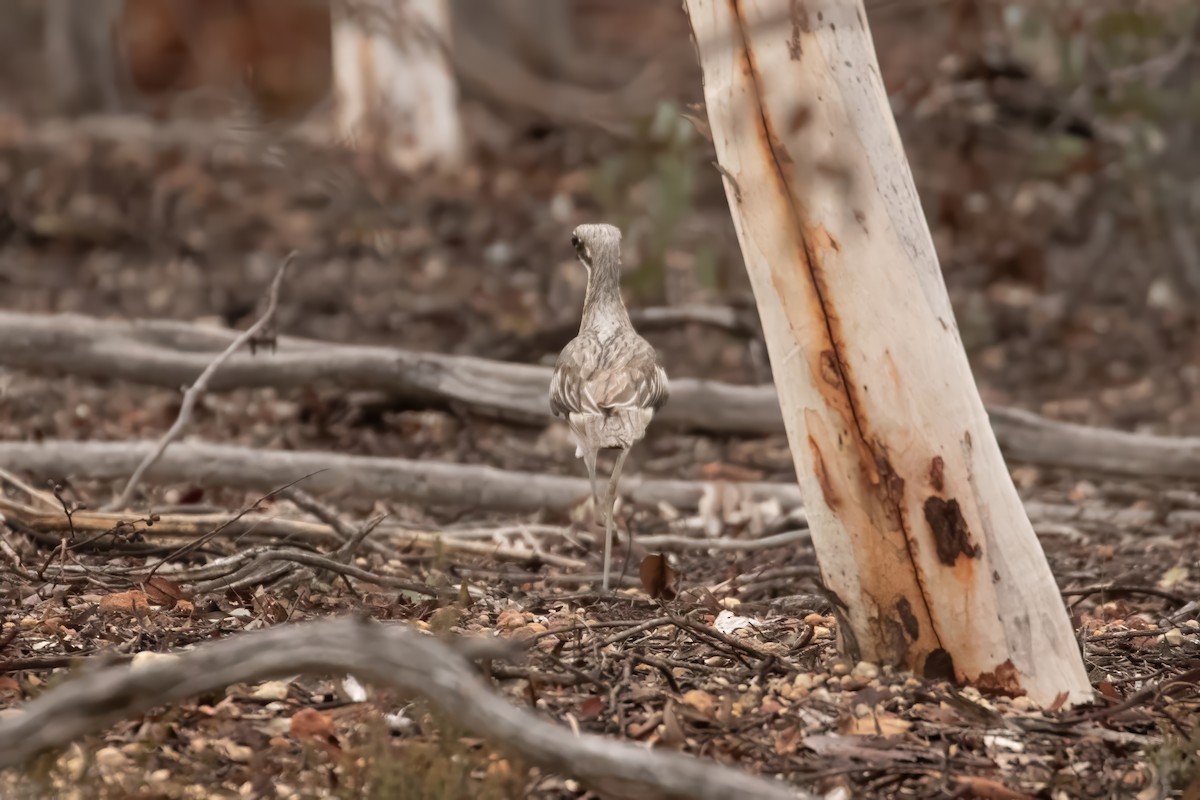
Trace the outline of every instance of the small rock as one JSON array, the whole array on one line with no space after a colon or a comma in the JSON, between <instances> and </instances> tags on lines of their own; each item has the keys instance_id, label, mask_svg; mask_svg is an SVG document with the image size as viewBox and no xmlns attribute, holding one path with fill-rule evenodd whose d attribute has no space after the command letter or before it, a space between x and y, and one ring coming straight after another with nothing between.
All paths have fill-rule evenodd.
<instances>
[{"instance_id":1,"label":"small rock","mask_svg":"<svg viewBox=\"0 0 1200 800\"><path fill-rule=\"evenodd\" d=\"M870 682L879 676L879 667L873 663L864 661L856 664L852 671L852 676L858 680L865 682Z\"/></svg>"},{"instance_id":2,"label":"small rock","mask_svg":"<svg viewBox=\"0 0 1200 800\"><path fill-rule=\"evenodd\" d=\"M823 687L819 687L811 692L811 698L817 702L828 703L833 703L833 697L829 690Z\"/></svg>"},{"instance_id":3,"label":"small rock","mask_svg":"<svg viewBox=\"0 0 1200 800\"><path fill-rule=\"evenodd\" d=\"M1039 710L1039 705L1027 696L1021 695L1012 699L1011 706L1016 710L1027 712L1031 712Z\"/></svg>"},{"instance_id":4,"label":"small rock","mask_svg":"<svg viewBox=\"0 0 1200 800\"><path fill-rule=\"evenodd\" d=\"M219 753L227 759L240 763L248 763L252 758L254 753L253 748L233 741L227 738L215 740L211 743L212 749Z\"/></svg>"},{"instance_id":5,"label":"small rock","mask_svg":"<svg viewBox=\"0 0 1200 800\"><path fill-rule=\"evenodd\" d=\"M714 622L714 627L719 631L726 634L730 634L747 628L753 624L750 618L738 616L727 609L720 612Z\"/></svg>"},{"instance_id":6,"label":"small rock","mask_svg":"<svg viewBox=\"0 0 1200 800\"><path fill-rule=\"evenodd\" d=\"M131 669L136 670L159 664L164 664L179 660L178 656L172 654L149 651L141 651L134 655L131 662Z\"/></svg>"},{"instance_id":7,"label":"small rock","mask_svg":"<svg viewBox=\"0 0 1200 800\"><path fill-rule=\"evenodd\" d=\"M287 699L289 691L289 684L285 681L268 681L256 688L250 695L252 698L271 701L281 701Z\"/></svg>"},{"instance_id":8,"label":"small rock","mask_svg":"<svg viewBox=\"0 0 1200 800\"><path fill-rule=\"evenodd\" d=\"M102 775L110 776L127 768L130 763L129 758L116 747L105 747L96 751L93 757L95 763L99 768Z\"/></svg>"},{"instance_id":9,"label":"small rock","mask_svg":"<svg viewBox=\"0 0 1200 800\"><path fill-rule=\"evenodd\" d=\"M1184 634L1180 628L1172 628L1164 634L1164 640L1173 647L1179 647L1185 640Z\"/></svg>"},{"instance_id":10,"label":"small rock","mask_svg":"<svg viewBox=\"0 0 1200 800\"><path fill-rule=\"evenodd\" d=\"M850 674L851 668L846 662L838 662L833 664L830 671L836 676L844 676Z\"/></svg>"},{"instance_id":11,"label":"small rock","mask_svg":"<svg viewBox=\"0 0 1200 800\"><path fill-rule=\"evenodd\" d=\"M802 689L806 691L811 691L817 685L813 674L809 673L799 673L793 681L792 685L796 688Z\"/></svg>"}]
</instances>

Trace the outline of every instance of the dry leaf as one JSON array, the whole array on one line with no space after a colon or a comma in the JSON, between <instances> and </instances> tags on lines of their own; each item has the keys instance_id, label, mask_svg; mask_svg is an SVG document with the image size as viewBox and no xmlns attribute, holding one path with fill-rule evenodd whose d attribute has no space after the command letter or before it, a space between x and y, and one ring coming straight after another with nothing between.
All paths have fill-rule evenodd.
<instances>
[{"instance_id":1,"label":"dry leaf","mask_svg":"<svg viewBox=\"0 0 1200 800\"><path fill-rule=\"evenodd\" d=\"M972 796L989 800L1034 800L1033 796L1023 792L1013 790L998 781L977 776L955 775L952 780L968 789Z\"/></svg>"},{"instance_id":2,"label":"dry leaf","mask_svg":"<svg viewBox=\"0 0 1200 800\"><path fill-rule=\"evenodd\" d=\"M98 604L101 611L119 611L143 613L149 611L150 604L149 599L145 593L135 590L110 594L102 596Z\"/></svg>"},{"instance_id":3,"label":"dry leaf","mask_svg":"<svg viewBox=\"0 0 1200 800\"><path fill-rule=\"evenodd\" d=\"M365 688L353 675L348 675L342 682L342 687L346 695L352 702L359 703L367 701L368 694Z\"/></svg>"},{"instance_id":4,"label":"dry leaf","mask_svg":"<svg viewBox=\"0 0 1200 800\"><path fill-rule=\"evenodd\" d=\"M678 574L669 564L665 555L660 553L647 555L642 561L639 570L643 588L652 599L674 600L677 595Z\"/></svg>"},{"instance_id":5,"label":"dry leaf","mask_svg":"<svg viewBox=\"0 0 1200 800\"><path fill-rule=\"evenodd\" d=\"M163 606L169 609L175 607L179 601L189 601L192 597L175 582L159 576L153 576L145 584L145 594L152 603Z\"/></svg>"},{"instance_id":6,"label":"dry leaf","mask_svg":"<svg viewBox=\"0 0 1200 800\"><path fill-rule=\"evenodd\" d=\"M496 627L502 631L512 631L525 626L527 621L526 613L517 609L507 609L499 613L496 622Z\"/></svg>"},{"instance_id":7,"label":"dry leaf","mask_svg":"<svg viewBox=\"0 0 1200 800\"><path fill-rule=\"evenodd\" d=\"M777 734L774 745L775 752L780 755L791 755L796 753L803 737L802 729L798 726L792 726Z\"/></svg>"},{"instance_id":8,"label":"dry leaf","mask_svg":"<svg viewBox=\"0 0 1200 800\"><path fill-rule=\"evenodd\" d=\"M317 710L309 708L299 711L291 717L290 726L290 732L293 737L300 739L312 739L327 747L338 748L339 744L335 728L332 719L327 715Z\"/></svg>"},{"instance_id":9,"label":"dry leaf","mask_svg":"<svg viewBox=\"0 0 1200 800\"><path fill-rule=\"evenodd\" d=\"M732 611L726 610L722 610L717 616L713 623L714 627L719 631L726 634L731 634L740 629L752 626L752 619L735 615Z\"/></svg>"},{"instance_id":10,"label":"dry leaf","mask_svg":"<svg viewBox=\"0 0 1200 800\"><path fill-rule=\"evenodd\" d=\"M627 728L629 737L633 739L640 739L648 734L658 726L662 721L662 714L657 712L652 714L640 723L631 723Z\"/></svg>"},{"instance_id":11,"label":"dry leaf","mask_svg":"<svg viewBox=\"0 0 1200 800\"><path fill-rule=\"evenodd\" d=\"M717 616L723 609L722 604L707 587L702 586L700 589L700 600L708 611Z\"/></svg>"},{"instance_id":12,"label":"dry leaf","mask_svg":"<svg viewBox=\"0 0 1200 800\"><path fill-rule=\"evenodd\" d=\"M0 675L0 699L8 700L20 697L21 693L21 688L19 682L10 676L4 675Z\"/></svg>"},{"instance_id":13,"label":"dry leaf","mask_svg":"<svg viewBox=\"0 0 1200 800\"><path fill-rule=\"evenodd\" d=\"M697 689L693 689L684 693L682 697L682 702L696 711L703 716L710 719L714 717L716 708L716 703L712 696L703 690Z\"/></svg>"},{"instance_id":14,"label":"dry leaf","mask_svg":"<svg viewBox=\"0 0 1200 800\"><path fill-rule=\"evenodd\" d=\"M686 743L686 736L681 719L675 708L674 700L668 699L663 709L663 733L660 740L664 746L673 749L681 749Z\"/></svg>"},{"instance_id":15,"label":"dry leaf","mask_svg":"<svg viewBox=\"0 0 1200 800\"><path fill-rule=\"evenodd\" d=\"M598 695L586 698L581 704L578 713L580 718L585 719L590 719L596 717L603 712L606 704L604 699Z\"/></svg>"},{"instance_id":16,"label":"dry leaf","mask_svg":"<svg viewBox=\"0 0 1200 800\"><path fill-rule=\"evenodd\" d=\"M511 779L512 775L512 767L506 759L500 758L494 760L489 763L486 769L486 776L489 782L507 781Z\"/></svg>"},{"instance_id":17,"label":"dry leaf","mask_svg":"<svg viewBox=\"0 0 1200 800\"><path fill-rule=\"evenodd\" d=\"M1158 582L1158 587L1166 589L1171 589L1188 580L1190 575L1188 567L1184 566L1176 566L1167 570Z\"/></svg>"}]
</instances>

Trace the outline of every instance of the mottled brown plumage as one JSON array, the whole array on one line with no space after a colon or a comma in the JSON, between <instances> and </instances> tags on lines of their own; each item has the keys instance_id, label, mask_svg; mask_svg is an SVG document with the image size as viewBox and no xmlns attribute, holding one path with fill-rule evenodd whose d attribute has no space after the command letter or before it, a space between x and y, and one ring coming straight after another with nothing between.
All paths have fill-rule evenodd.
<instances>
[{"instance_id":1,"label":"mottled brown plumage","mask_svg":"<svg viewBox=\"0 0 1200 800\"><path fill-rule=\"evenodd\" d=\"M600 508L596 480L596 460L599 449L607 448L620 450L608 486L603 587L608 590L615 499L620 473L629 449L642 438L655 412L665 404L669 395L668 379L652 346L634 330L620 294L620 231L612 225L592 224L576 227L571 241L589 274L579 334L561 352L550 383L549 397L552 413L567 420L577 445L576 456L584 459L590 478L595 508Z\"/></svg>"}]
</instances>

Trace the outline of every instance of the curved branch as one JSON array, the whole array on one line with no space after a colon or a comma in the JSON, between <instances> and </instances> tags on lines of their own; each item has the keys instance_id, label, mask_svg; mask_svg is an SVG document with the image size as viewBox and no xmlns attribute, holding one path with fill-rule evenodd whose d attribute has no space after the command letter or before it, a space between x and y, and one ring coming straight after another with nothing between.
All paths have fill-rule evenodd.
<instances>
[{"instance_id":1,"label":"curved branch","mask_svg":"<svg viewBox=\"0 0 1200 800\"><path fill-rule=\"evenodd\" d=\"M126 717L230 685L296 674L350 674L377 684L424 697L461 727L519 753L525 760L546 770L573 777L593 789L613 796L710 800L738 797L791 800L806 796L775 782L677 753L658 751L592 734L574 735L557 724L516 708L490 691L460 654L443 642L399 626L343 619L280 626L260 632L239 635L136 668L112 667L71 680L28 703L20 715L0 721L0 768L18 765L48 749L63 746L84 735L98 732Z\"/></svg>"}]
</instances>

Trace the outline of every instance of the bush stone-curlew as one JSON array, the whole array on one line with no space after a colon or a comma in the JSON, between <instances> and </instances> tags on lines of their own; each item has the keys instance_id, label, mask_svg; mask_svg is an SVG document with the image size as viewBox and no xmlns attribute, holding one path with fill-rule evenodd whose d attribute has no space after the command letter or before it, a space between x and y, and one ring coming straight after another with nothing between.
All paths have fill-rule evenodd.
<instances>
[{"instance_id":1,"label":"bush stone-curlew","mask_svg":"<svg viewBox=\"0 0 1200 800\"><path fill-rule=\"evenodd\" d=\"M595 463L600 449L619 450L608 486L606 502L603 589L608 591L616 495L621 471L631 446L642 439L654 414L666 403L669 395L668 379L652 346L634 330L620 293L620 230L608 224L587 224L576 227L571 242L587 271L587 287L579 333L561 352L551 379L548 399L554 416L565 418L577 444L576 457L583 457L591 483L594 507L600 509Z\"/></svg>"}]
</instances>

